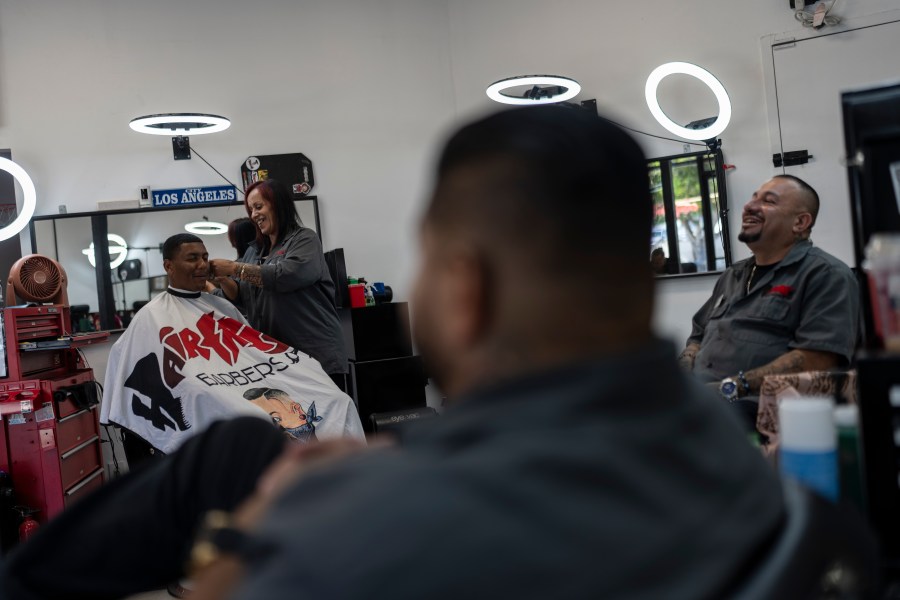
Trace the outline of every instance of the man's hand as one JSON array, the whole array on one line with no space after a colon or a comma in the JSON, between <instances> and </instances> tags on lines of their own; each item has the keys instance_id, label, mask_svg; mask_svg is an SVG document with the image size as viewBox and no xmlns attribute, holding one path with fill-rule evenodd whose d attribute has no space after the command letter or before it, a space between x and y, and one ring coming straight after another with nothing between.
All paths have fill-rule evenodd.
<instances>
[{"instance_id":1,"label":"man's hand","mask_svg":"<svg viewBox=\"0 0 900 600\"><path fill-rule=\"evenodd\" d=\"M246 531L252 531L260 521L276 499L289 487L306 473L325 467L367 449L365 443L355 439L338 439L310 444L287 444L281 454L260 477L255 491L233 514L233 527ZM245 574L245 567L237 557L225 555L193 577L195 590L191 595L192 600L222 600L229 597Z\"/></svg>"},{"instance_id":2,"label":"man's hand","mask_svg":"<svg viewBox=\"0 0 900 600\"><path fill-rule=\"evenodd\" d=\"M700 349L700 344L693 342L688 344L679 357L678 360L680 367L687 372L692 372L696 356Z\"/></svg>"}]
</instances>

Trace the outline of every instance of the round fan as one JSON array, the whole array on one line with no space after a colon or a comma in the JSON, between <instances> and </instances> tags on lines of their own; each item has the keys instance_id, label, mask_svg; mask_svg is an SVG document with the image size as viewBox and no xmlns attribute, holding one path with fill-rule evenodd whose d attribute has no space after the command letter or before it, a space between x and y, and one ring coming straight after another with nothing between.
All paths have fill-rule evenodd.
<instances>
[{"instance_id":1,"label":"round fan","mask_svg":"<svg viewBox=\"0 0 900 600\"><path fill-rule=\"evenodd\" d=\"M26 302L49 302L55 304L67 305L68 301L66 289L67 281L65 270L59 263L47 257L33 253L20 259L11 267L7 283L6 306L17 305L17 296Z\"/></svg>"}]
</instances>

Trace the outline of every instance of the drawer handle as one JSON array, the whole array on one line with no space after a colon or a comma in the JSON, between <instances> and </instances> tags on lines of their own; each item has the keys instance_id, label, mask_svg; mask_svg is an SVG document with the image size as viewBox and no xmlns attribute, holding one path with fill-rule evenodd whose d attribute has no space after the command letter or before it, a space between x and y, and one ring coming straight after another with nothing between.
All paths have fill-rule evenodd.
<instances>
[{"instance_id":1,"label":"drawer handle","mask_svg":"<svg viewBox=\"0 0 900 600\"><path fill-rule=\"evenodd\" d=\"M99 436L95 435L91 437L91 438L68 451L60 455L60 458L64 460L73 455L82 449L90 445L96 441L99 440Z\"/></svg>"},{"instance_id":2,"label":"drawer handle","mask_svg":"<svg viewBox=\"0 0 900 600\"><path fill-rule=\"evenodd\" d=\"M94 473L83 480L65 492L65 496L70 496L74 494L79 490L90 482L95 479L102 474L102 468L98 468Z\"/></svg>"},{"instance_id":3,"label":"drawer handle","mask_svg":"<svg viewBox=\"0 0 900 600\"><path fill-rule=\"evenodd\" d=\"M87 412L90 412L90 409L84 409L80 411L67 416L57 420L59 424L64 423L68 421L76 418L82 415Z\"/></svg>"}]
</instances>

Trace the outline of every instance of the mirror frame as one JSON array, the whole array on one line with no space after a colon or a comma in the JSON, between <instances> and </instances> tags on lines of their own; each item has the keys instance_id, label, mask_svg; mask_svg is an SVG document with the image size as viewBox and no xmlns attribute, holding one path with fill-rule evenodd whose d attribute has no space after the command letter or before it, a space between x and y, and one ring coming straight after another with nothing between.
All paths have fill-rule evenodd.
<instances>
[{"instance_id":1,"label":"mirror frame","mask_svg":"<svg viewBox=\"0 0 900 600\"><path fill-rule=\"evenodd\" d=\"M702 159L706 157L712 157L714 161L715 182L718 194L718 215L714 214L708 198L710 197L707 180L700 171L699 181L703 198L702 207L708 270L700 272L661 274L656 274L655 278L677 278L719 275L732 265L732 254L728 221L728 198L726 185L724 156L721 147L699 151L651 158L647 159L648 175L653 163L670 164L675 160L696 157L698 169L701 169ZM662 169L663 202L667 236L670 252L668 259L674 258L679 261L675 205L670 183L671 179L668 169ZM725 264L724 269L717 269L715 265L715 235L713 230L714 216L719 218L723 253Z\"/></svg>"},{"instance_id":2,"label":"mirror frame","mask_svg":"<svg viewBox=\"0 0 900 600\"><path fill-rule=\"evenodd\" d=\"M29 223L29 230L32 253L37 253L37 245L35 221L52 221L76 218L90 218L96 265L95 269L101 331L120 331L124 329L115 327L116 308L114 298L114 283L110 268L107 217L115 215L143 214L184 210L208 209L218 207L243 206L245 202L241 201L179 206L137 208L34 216ZM294 201L312 201L315 218L315 227L321 242L322 238L320 216L317 196L304 196L294 195Z\"/></svg>"}]
</instances>

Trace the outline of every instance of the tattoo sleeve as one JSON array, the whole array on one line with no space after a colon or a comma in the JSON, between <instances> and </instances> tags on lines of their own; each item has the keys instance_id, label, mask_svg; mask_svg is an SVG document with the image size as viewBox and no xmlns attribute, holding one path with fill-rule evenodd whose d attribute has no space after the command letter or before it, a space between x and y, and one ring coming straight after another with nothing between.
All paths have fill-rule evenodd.
<instances>
[{"instance_id":1,"label":"tattoo sleeve","mask_svg":"<svg viewBox=\"0 0 900 600\"><path fill-rule=\"evenodd\" d=\"M765 377L769 375L798 373L808 371L814 371L832 369L840 365L840 357L836 354L820 351L797 349L793 349L767 364L752 370L745 372L745 378L749 386L751 394L758 394Z\"/></svg>"},{"instance_id":2,"label":"tattoo sleeve","mask_svg":"<svg viewBox=\"0 0 900 600\"><path fill-rule=\"evenodd\" d=\"M681 368L688 372L692 372L696 356L700 350L700 345L696 343L689 343L679 356L678 361Z\"/></svg>"},{"instance_id":3,"label":"tattoo sleeve","mask_svg":"<svg viewBox=\"0 0 900 600\"><path fill-rule=\"evenodd\" d=\"M262 287L263 285L261 265L242 264L238 272L239 279L252 285L258 287Z\"/></svg>"}]
</instances>

